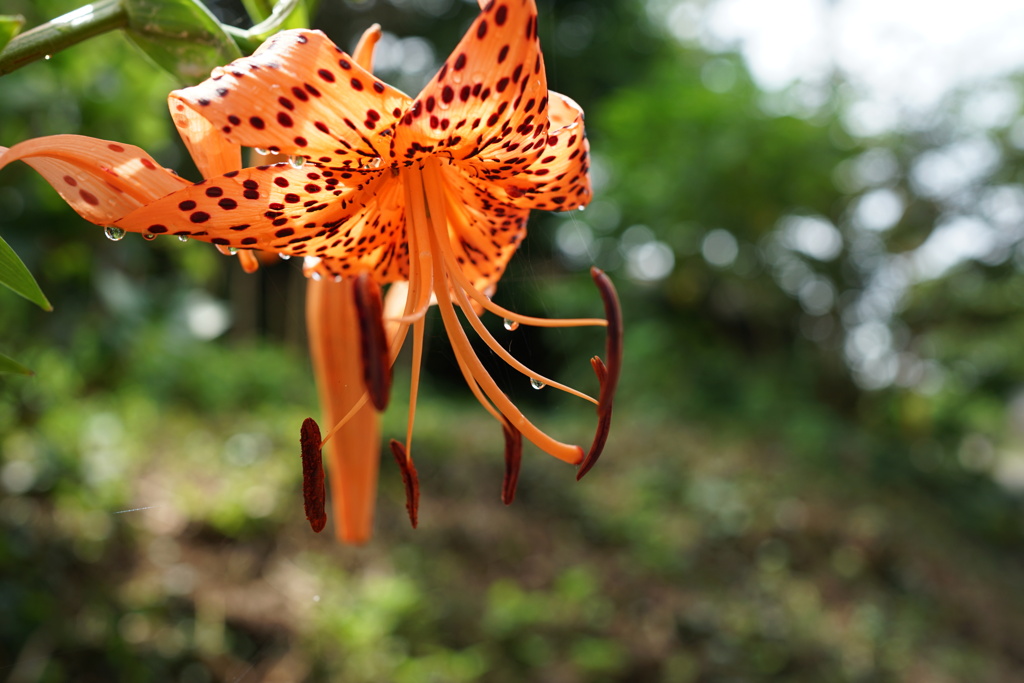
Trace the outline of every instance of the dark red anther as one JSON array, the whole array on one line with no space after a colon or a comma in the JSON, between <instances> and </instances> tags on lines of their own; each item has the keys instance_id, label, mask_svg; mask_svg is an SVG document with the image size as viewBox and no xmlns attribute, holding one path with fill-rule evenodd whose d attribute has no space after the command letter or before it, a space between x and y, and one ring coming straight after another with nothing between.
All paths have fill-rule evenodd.
<instances>
[{"instance_id":1,"label":"dark red anther","mask_svg":"<svg viewBox=\"0 0 1024 683\"><path fill-rule=\"evenodd\" d=\"M522 435L507 419L502 421L505 440L505 469L502 486L502 501L505 505L509 505L513 502L519 475L522 453Z\"/></svg>"},{"instance_id":2,"label":"dark red anther","mask_svg":"<svg viewBox=\"0 0 1024 683\"><path fill-rule=\"evenodd\" d=\"M301 426L300 435L301 452L303 475L303 492L305 513L313 531L319 533L325 528L326 522L325 501L326 497L325 480L322 458L322 449L321 434L316 421L312 418L306 418Z\"/></svg>"},{"instance_id":3,"label":"dark red anther","mask_svg":"<svg viewBox=\"0 0 1024 683\"><path fill-rule=\"evenodd\" d=\"M591 362L600 384L600 391L597 410L598 424L589 452L581 464L577 473L577 480L581 479L596 463L604 447L610 430L613 401L621 370L623 349L623 325L621 309L617 293L610 279L602 270L592 267L591 274L600 292L604 305L607 323L606 346L607 364L598 357L594 357Z\"/></svg>"},{"instance_id":4,"label":"dark red anther","mask_svg":"<svg viewBox=\"0 0 1024 683\"><path fill-rule=\"evenodd\" d=\"M360 328L360 344L364 374L364 380L371 402L378 411L384 411L388 402L392 377L388 345L383 320L383 306L380 287L369 275L364 273L355 278L354 291L354 300Z\"/></svg>"},{"instance_id":5,"label":"dark red anther","mask_svg":"<svg viewBox=\"0 0 1024 683\"><path fill-rule=\"evenodd\" d=\"M418 514L419 492L418 475L412 460L408 455L403 445L396 440L391 439L390 446L394 457L401 470L407 500L406 505L412 527L416 529L418 522Z\"/></svg>"}]
</instances>

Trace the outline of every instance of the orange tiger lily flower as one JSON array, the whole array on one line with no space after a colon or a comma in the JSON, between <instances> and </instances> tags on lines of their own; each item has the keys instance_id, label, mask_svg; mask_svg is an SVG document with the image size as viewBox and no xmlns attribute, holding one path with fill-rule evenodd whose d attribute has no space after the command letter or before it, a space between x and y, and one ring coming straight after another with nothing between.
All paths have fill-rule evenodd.
<instances>
[{"instance_id":1,"label":"orange tiger lily flower","mask_svg":"<svg viewBox=\"0 0 1024 683\"><path fill-rule=\"evenodd\" d=\"M561 210L580 208L589 201L588 150L581 109L567 97L547 90L534 0L487 2L458 46L424 90L413 99L373 77L369 67L370 40L351 58L318 31L294 30L275 35L252 56L215 70L208 81L170 94L172 115L177 126L214 131L228 143L289 155L290 162L227 172L199 183L182 185L161 175L160 198L147 200L111 223L116 229L152 235L169 234L191 237L234 249L260 249L304 258L307 276L338 288L311 289L309 303L311 339L325 410L334 425L322 438L311 419L302 427L304 459L312 463L321 445L341 439L331 458L332 489L353 506L341 510L342 539L359 542L369 536L377 439L357 441L355 425L385 407L389 396L391 367L411 327L413 334L412 385L405 443L392 440L391 449L402 471L411 522L416 525L418 485L410 449L427 308L436 303L465 381L481 404L503 426L507 468L501 496L507 504L513 498L523 436L554 457L579 466L579 478L597 461L607 437L622 355L622 321L615 290L603 272L593 269L607 318L552 320L519 315L493 303L489 296L523 237L530 209ZM601 389L597 399L538 374L510 356L479 319L484 310L504 318L509 326L606 326L606 361L591 359ZM494 353L535 383L566 391L597 404L598 425L589 450L557 440L534 425L501 390L475 354L457 310ZM87 189L92 199L130 190L102 175L111 167L151 185L158 174L133 147L121 166L101 166ZM33 164L84 217L97 222L90 199L63 183L62 171ZM314 526L322 525L316 463L308 468L306 496ZM329 367L323 363L337 343L358 348L358 360L351 354ZM382 301L380 286L390 285L387 304Z\"/></svg>"}]
</instances>

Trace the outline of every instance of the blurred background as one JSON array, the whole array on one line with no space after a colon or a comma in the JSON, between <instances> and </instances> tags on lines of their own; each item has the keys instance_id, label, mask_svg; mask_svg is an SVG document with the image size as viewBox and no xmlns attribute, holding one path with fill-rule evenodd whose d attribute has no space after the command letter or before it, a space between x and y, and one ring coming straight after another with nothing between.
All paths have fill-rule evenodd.
<instances>
[{"instance_id":1,"label":"blurred background","mask_svg":"<svg viewBox=\"0 0 1024 683\"><path fill-rule=\"evenodd\" d=\"M56 309L46 314L8 292L0 292L0 349L37 373L0 378L0 681L667 681L1018 681L1024 678L1024 59L1024 10L1012 3L978 0L967 6L872 0L538 0L549 85L582 104L593 153L594 201L584 212L533 215L529 237L500 285L497 300L526 314L574 317L602 312L587 270L592 263L610 272L620 289L627 324L626 357L611 437L599 467L577 484L572 469L527 446L516 503L500 505L503 437L462 383L438 320L428 333L427 385L421 392L415 440L422 495L419 531L408 529L401 478L388 457L383 463L375 539L364 548L343 547L310 531L302 513L296 431L303 417L319 414L305 346L301 264L281 261L250 275L206 245L130 236L116 243L82 220L25 164L0 172L0 233L26 261ZM57 133L80 133L140 145L169 167L197 179L167 117L165 95L178 85L118 34L107 34L0 79L0 145ZM415 94L475 17L477 3L460 0L326 0L313 22L346 49L372 21L385 28L375 63L384 80ZM594 391L588 359L604 342L593 330L515 330L491 323L513 353L543 373ZM525 411L564 439L587 442L594 410L494 364L500 382ZM3 13L24 13L30 27L77 7L71 0L4 0ZM403 434L408 360L402 359L384 436ZM240 3L212 6L224 23L246 25Z\"/></svg>"}]
</instances>

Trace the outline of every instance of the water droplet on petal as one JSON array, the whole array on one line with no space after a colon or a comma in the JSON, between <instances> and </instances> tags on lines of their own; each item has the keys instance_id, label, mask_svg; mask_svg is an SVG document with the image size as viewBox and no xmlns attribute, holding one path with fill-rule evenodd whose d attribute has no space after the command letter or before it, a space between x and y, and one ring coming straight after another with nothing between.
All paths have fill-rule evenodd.
<instances>
[{"instance_id":1,"label":"water droplet on petal","mask_svg":"<svg viewBox=\"0 0 1024 683\"><path fill-rule=\"evenodd\" d=\"M320 273L317 271L312 271L309 276L312 280L316 281L320 281L322 277Z\"/></svg>"},{"instance_id":2,"label":"water droplet on petal","mask_svg":"<svg viewBox=\"0 0 1024 683\"><path fill-rule=\"evenodd\" d=\"M183 243L188 242L189 240L189 236L187 235L178 235L178 240Z\"/></svg>"},{"instance_id":3,"label":"water droplet on petal","mask_svg":"<svg viewBox=\"0 0 1024 683\"><path fill-rule=\"evenodd\" d=\"M281 260L285 260L286 261L290 259L291 255L283 253L279 253L278 255Z\"/></svg>"},{"instance_id":4,"label":"water droplet on petal","mask_svg":"<svg viewBox=\"0 0 1024 683\"><path fill-rule=\"evenodd\" d=\"M373 157L373 158L366 160L363 164L364 167L374 169L379 168L382 164L382 159L379 157Z\"/></svg>"},{"instance_id":5,"label":"water droplet on petal","mask_svg":"<svg viewBox=\"0 0 1024 683\"><path fill-rule=\"evenodd\" d=\"M156 239L157 236L155 234L145 233L144 232L143 237L143 238L148 241L152 241Z\"/></svg>"},{"instance_id":6,"label":"water droplet on petal","mask_svg":"<svg viewBox=\"0 0 1024 683\"><path fill-rule=\"evenodd\" d=\"M234 247L228 247L228 252L230 255L234 255L238 253L238 248Z\"/></svg>"},{"instance_id":7,"label":"water droplet on petal","mask_svg":"<svg viewBox=\"0 0 1024 683\"><path fill-rule=\"evenodd\" d=\"M577 207L578 212L579 211L584 211L585 207L584 205L581 205Z\"/></svg>"},{"instance_id":8,"label":"water droplet on petal","mask_svg":"<svg viewBox=\"0 0 1024 683\"><path fill-rule=\"evenodd\" d=\"M503 320L503 325L506 330L511 331L517 330L519 326L519 322L507 318Z\"/></svg>"},{"instance_id":9,"label":"water droplet on petal","mask_svg":"<svg viewBox=\"0 0 1024 683\"><path fill-rule=\"evenodd\" d=\"M123 229L115 226L106 226L104 229L104 233L107 238L113 241L119 241L123 239L127 232Z\"/></svg>"},{"instance_id":10,"label":"water droplet on petal","mask_svg":"<svg viewBox=\"0 0 1024 683\"><path fill-rule=\"evenodd\" d=\"M267 155L270 153L267 149L259 147L255 147L254 146L253 151L261 155Z\"/></svg>"},{"instance_id":11,"label":"water droplet on petal","mask_svg":"<svg viewBox=\"0 0 1024 683\"><path fill-rule=\"evenodd\" d=\"M306 161L305 157L301 156L289 156L288 161L291 167L297 169L301 168L305 165Z\"/></svg>"},{"instance_id":12,"label":"water droplet on petal","mask_svg":"<svg viewBox=\"0 0 1024 683\"><path fill-rule=\"evenodd\" d=\"M538 390L543 389L546 385L545 383L535 378L531 378L530 382L532 389Z\"/></svg>"}]
</instances>

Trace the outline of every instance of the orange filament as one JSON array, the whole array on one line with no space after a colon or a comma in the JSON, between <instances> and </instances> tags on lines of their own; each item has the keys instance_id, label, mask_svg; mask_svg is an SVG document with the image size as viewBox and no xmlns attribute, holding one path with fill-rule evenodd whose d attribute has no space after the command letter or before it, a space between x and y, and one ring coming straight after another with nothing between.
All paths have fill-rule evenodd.
<instances>
[{"instance_id":1,"label":"orange filament","mask_svg":"<svg viewBox=\"0 0 1024 683\"><path fill-rule=\"evenodd\" d=\"M457 356L461 356L475 381L497 409L524 436L544 451L571 464L579 464L585 456L579 446L559 442L538 428L524 416L499 388L477 357L458 319L448 293L452 287L450 269L446 268L443 254L451 250L444 202L445 196L440 180L441 167L438 158L427 158L420 168L403 169L406 182L422 189L427 208L426 216L418 216L419 211L407 206L407 215L411 214L411 222L416 230L425 220L431 229L428 235L434 266L434 291L445 328Z\"/></svg>"}]
</instances>

